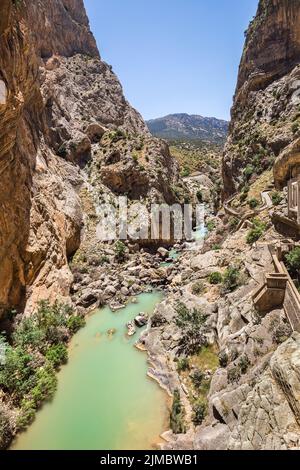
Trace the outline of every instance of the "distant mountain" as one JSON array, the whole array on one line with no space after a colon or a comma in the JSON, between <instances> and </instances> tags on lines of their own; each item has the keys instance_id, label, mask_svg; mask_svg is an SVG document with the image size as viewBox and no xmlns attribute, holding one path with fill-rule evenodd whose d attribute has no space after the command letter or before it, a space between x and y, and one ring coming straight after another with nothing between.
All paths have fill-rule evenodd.
<instances>
[{"instance_id":1,"label":"distant mountain","mask_svg":"<svg viewBox=\"0 0 300 470\"><path fill-rule=\"evenodd\" d=\"M178 139L179 140L202 140L214 143L223 143L227 136L229 123L226 121L208 117L203 117L199 115L177 114L172 114L167 116L160 118L147 121L147 124L150 131L154 136L170 140Z\"/></svg>"}]
</instances>

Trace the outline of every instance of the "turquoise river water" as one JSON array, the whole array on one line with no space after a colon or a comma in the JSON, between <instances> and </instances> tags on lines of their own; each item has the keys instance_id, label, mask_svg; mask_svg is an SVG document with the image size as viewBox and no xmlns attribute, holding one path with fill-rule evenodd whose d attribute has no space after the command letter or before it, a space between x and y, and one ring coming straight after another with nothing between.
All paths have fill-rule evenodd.
<instances>
[{"instance_id":1,"label":"turquoise river water","mask_svg":"<svg viewBox=\"0 0 300 470\"><path fill-rule=\"evenodd\" d=\"M152 314L156 305L162 300L162 294L158 292L139 295L137 304L130 304L124 309L114 313L108 308L101 309L88 317L86 326L75 335L70 344L68 364L62 368L58 375L58 388L53 401L45 405L38 413L35 421L26 431L18 436L11 448L15 450L128 450L151 449L160 440L159 435L168 428L168 412L166 395L154 381L147 377L147 355L133 347L142 329L133 337L129 339L126 334L126 323L142 311ZM112 335L107 334L108 329L116 329L116 333Z\"/></svg>"}]
</instances>

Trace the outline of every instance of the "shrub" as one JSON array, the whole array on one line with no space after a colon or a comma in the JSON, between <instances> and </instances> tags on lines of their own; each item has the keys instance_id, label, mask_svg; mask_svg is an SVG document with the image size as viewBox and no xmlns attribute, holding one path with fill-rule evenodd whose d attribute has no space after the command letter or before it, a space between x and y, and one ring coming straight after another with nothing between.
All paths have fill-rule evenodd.
<instances>
[{"instance_id":1,"label":"shrub","mask_svg":"<svg viewBox=\"0 0 300 470\"><path fill-rule=\"evenodd\" d=\"M285 257L285 261L288 269L289 271L292 275L297 275L299 278L300 270L300 247L296 247L290 251Z\"/></svg>"},{"instance_id":2,"label":"shrub","mask_svg":"<svg viewBox=\"0 0 300 470\"><path fill-rule=\"evenodd\" d=\"M199 204L203 203L203 195L201 190L198 190L196 195L199 203L201 203Z\"/></svg>"},{"instance_id":3,"label":"shrub","mask_svg":"<svg viewBox=\"0 0 300 470\"><path fill-rule=\"evenodd\" d=\"M279 344L281 344L287 340L290 336L292 332L291 328L289 324L279 324L274 330L272 340L273 338L274 343Z\"/></svg>"},{"instance_id":4,"label":"shrub","mask_svg":"<svg viewBox=\"0 0 300 470\"><path fill-rule=\"evenodd\" d=\"M9 414L5 408L0 405L0 449L5 449L9 444L11 440L12 436L11 420Z\"/></svg>"},{"instance_id":5,"label":"shrub","mask_svg":"<svg viewBox=\"0 0 300 470\"><path fill-rule=\"evenodd\" d=\"M6 352L5 364L0 367L0 388L14 396L14 401L18 404L20 399L22 399L24 395L30 391L35 382L34 368L32 364L33 356L27 353L19 346L15 348L8 346Z\"/></svg>"},{"instance_id":6,"label":"shrub","mask_svg":"<svg viewBox=\"0 0 300 470\"><path fill-rule=\"evenodd\" d=\"M79 330L85 326L86 322L84 318L80 316L79 316L74 315L70 316L67 322L67 326L70 332L73 334L77 333Z\"/></svg>"},{"instance_id":7,"label":"shrub","mask_svg":"<svg viewBox=\"0 0 300 470\"><path fill-rule=\"evenodd\" d=\"M210 284L215 285L222 283L223 278L222 277L221 273L217 272L214 272L210 274L209 279Z\"/></svg>"},{"instance_id":8,"label":"shrub","mask_svg":"<svg viewBox=\"0 0 300 470\"><path fill-rule=\"evenodd\" d=\"M167 321L166 319L161 313L157 312L151 317L151 326L154 328L163 326Z\"/></svg>"},{"instance_id":9,"label":"shrub","mask_svg":"<svg viewBox=\"0 0 300 470\"><path fill-rule=\"evenodd\" d=\"M185 433L186 431L184 421L184 411L181 403L179 390L177 388L174 392L173 397L173 401L172 408L170 416L170 426L174 434L178 434Z\"/></svg>"},{"instance_id":10,"label":"shrub","mask_svg":"<svg viewBox=\"0 0 300 470\"><path fill-rule=\"evenodd\" d=\"M25 430L34 420L36 412L36 409L35 404L33 400L30 400L24 399L21 404L21 411L19 417L18 415L17 424L17 429L20 430Z\"/></svg>"},{"instance_id":11,"label":"shrub","mask_svg":"<svg viewBox=\"0 0 300 470\"><path fill-rule=\"evenodd\" d=\"M177 316L175 321L177 326L181 329L182 333L181 339L179 341L179 353L185 353L188 355L198 353L202 346L206 346L207 342L205 334L206 332L206 328L205 324L206 322L207 316L203 314L200 310L196 309L189 310L184 304L180 303L176 307Z\"/></svg>"},{"instance_id":12,"label":"shrub","mask_svg":"<svg viewBox=\"0 0 300 470\"><path fill-rule=\"evenodd\" d=\"M34 403L36 408L39 408L44 401L52 398L56 390L57 384L57 378L54 370L52 366L49 365L45 367L38 369L36 374L37 382L36 386L31 390L30 395L31 398Z\"/></svg>"},{"instance_id":13,"label":"shrub","mask_svg":"<svg viewBox=\"0 0 300 470\"><path fill-rule=\"evenodd\" d=\"M196 426L201 425L204 420L207 413L207 407L206 403L200 400L194 404L193 409L193 419L192 417L193 422Z\"/></svg>"},{"instance_id":14,"label":"shrub","mask_svg":"<svg viewBox=\"0 0 300 470\"><path fill-rule=\"evenodd\" d=\"M249 200L248 203L250 208L253 209L257 208L259 204L259 201L257 199L253 198Z\"/></svg>"},{"instance_id":15,"label":"shrub","mask_svg":"<svg viewBox=\"0 0 300 470\"><path fill-rule=\"evenodd\" d=\"M240 370L238 367L234 366L228 370L228 381L231 383L237 382L240 378L241 377Z\"/></svg>"},{"instance_id":16,"label":"shrub","mask_svg":"<svg viewBox=\"0 0 300 470\"><path fill-rule=\"evenodd\" d=\"M200 369L196 369L191 376L191 379L195 388L200 388L202 384L204 378L204 374Z\"/></svg>"},{"instance_id":17,"label":"shrub","mask_svg":"<svg viewBox=\"0 0 300 470\"><path fill-rule=\"evenodd\" d=\"M115 143L116 143L121 140L126 139L126 134L123 130L119 129L117 129L117 130L111 133L110 136L112 142Z\"/></svg>"},{"instance_id":18,"label":"shrub","mask_svg":"<svg viewBox=\"0 0 300 470\"><path fill-rule=\"evenodd\" d=\"M214 251L218 251L221 250L221 245L219 244L215 244L212 246L212 250Z\"/></svg>"},{"instance_id":19,"label":"shrub","mask_svg":"<svg viewBox=\"0 0 300 470\"><path fill-rule=\"evenodd\" d=\"M188 177L190 174L190 170L188 168L184 168L181 173L182 177Z\"/></svg>"},{"instance_id":20,"label":"shrub","mask_svg":"<svg viewBox=\"0 0 300 470\"><path fill-rule=\"evenodd\" d=\"M125 260L126 248L125 244L121 241L117 241L114 248L115 250L115 254L116 258L119 262L123 262Z\"/></svg>"},{"instance_id":21,"label":"shrub","mask_svg":"<svg viewBox=\"0 0 300 470\"><path fill-rule=\"evenodd\" d=\"M13 335L13 342L18 345L24 348L28 346L32 346L34 348L38 348L45 339L45 333L43 330L39 329L36 323L35 318L31 317L22 319L21 323L18 324Z\"/></svg>"},{"instance_id":22,"label":"shrub","mask_svg":"<svg viewBox=\"0 0 300 470\"><path fill-rule=\"evenodd\" d=\"M57 344L59 345L54 345L50 347L46 354L46 357L51 364L52 364L55 369L59 368L62 365L67 363L68 359L68 351L65 345L63 344Z\"/></svg>"},{"instance_id":23,"label":"shrub","mask_svg":"<svg viewBox=\"0 0 300 470\"><path fill-rule=\"evenodd\" d=\"M208 232L212 232L215 228L215 223L211 220L206 223L206 227L208 231Z\"/></svg>"},{"instance_id":24,"label":"shrub","mask_svg":"<svg viewBox=\"0 0 300 470\"><path fill-rule=\"evenodd\" d=\"M239 286L240 282L240 276L241 276L240 272L238 268L233 266L229 266L226 271L223 278L223 285L226 292L232 292Z\"/></svg>"},{"instance_id":25,"label":"shrub","mask_svg":"<svg viewBox=\"0 0 300 470\"><path fill-rule=\"evenodd\" d=\"M282 198L281 194L278 191L274 191L271 195L271 197L273 205L277 206L282 202Z\"/></svg>"},{"instance_id":26,"label":"shrub","mask_svg":"<svg viewBox=\"0 0 300 470\"><path fill-rule=\"evenodd\" d=\"M197 281L197 282L193 284L192 289L192 293L195 295L201 295L204 291L205 287L203 282L201 281Z\"/></svg>"},{"instance_id":27,"label":"shrub","mask_svg":"<svg viewBox=\"0 0 300 470\"><path fill-rule=\"evenodd\" d=\"M183 357L179 359L177 363L177 368L178 372L183 372L189 370L189 359L185 357Z\"/></svg>"},{"instance_id":28,"label":"shrub","mask_svg":"<svg viewBox=\"0 0 300 470\"><path fill-rule=\"evenodd\" d=\"M254 169L253 165L249 164L248 164L244 170L243 172L244 176L246 179L250 179L250 178L253 174L254 173Z\"/></svg>"},{"instance_id":29,"label":"shrub","mask_svg":"<svg viewBox=\"0 0 300 470\"><path fill-rule=\"evenodd\" d=\"M239 223L239 219L236 217L231 217L229 222L229 226L231 230L233 230L237 227Z\"/></svg>"},{"instance_id":30,"label":"shrub","mask_svg":"<svg viewBox=\"0 0 300 470\"><path fill-rule=\"evenodd\" d=\"M57 155L62 158L66 158L67 156L67 147L65 143L61 145L57 151Z\"/></svg>"},{"instance_id":31,"label":"shrub","mask_svg":"<svg viewBox=\"0 0 300 470\"><path fill-rule=\"evenodd\" d=\"M261 237L264 233L267 225L258 219L254 219L253 222L254 225L252 229L248 232L247 237L247 243L251 245L260 239Z\"/></svg>"},{"instance_id":32,"label":"shrub","mask_svg":"<svg viewBox=\"0 0 300 470\"><path fill-rule=\"evenodd\" d=\"M250 364L249 357L248 359L247 355L242 355L239 361L239 367L242 374L246 374L247 371Z\"/></svg>"},{"instance_id":33,"label":"shrub","mask_svg":"<svg viewBox=\"0 0 300 470\"><path fill-rule=\"evenodd\" d=\"M227 367L229 360L228 355L225 351L221 351L219 354L219 361L220 367L225 368Z\"/></svg>"}]
</instances>

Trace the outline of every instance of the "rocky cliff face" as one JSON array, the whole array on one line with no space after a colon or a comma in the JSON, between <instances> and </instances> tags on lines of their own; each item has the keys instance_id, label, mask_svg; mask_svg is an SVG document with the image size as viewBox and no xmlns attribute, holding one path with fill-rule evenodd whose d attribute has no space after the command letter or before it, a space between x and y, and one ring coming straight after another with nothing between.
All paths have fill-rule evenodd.
<instances>
[{"instance_id":1,"label":"rocky cliff face","mask_svg":"<svg viewBox=\"0 0 300 470\"><path fill-rule=\"evenodd\" d=\"M224 196L228 196L244 186L246 181L244 169L249 165L247 175L256 175L267 169L272 167L275 161L274 172L275 182L278 187L284 186L289 176L289 169L286 163L287 155L296 163L299 159L299 116L300 42L300 6L298 0L260 0L258 11L247 32L246 42L240 66L239 75L232 113L232 121L230 127L230 133L225 150L223 166Z\"/></svg>"},{"instance_id":2,"label":"rocky cliff face","mask_svg":"<svg viewBox=\"0 0 300 470\"><path fill-rule=\"evenodd\" d=\"M167 150L151 139L142 118L126 101L120 84L111 67L101 60L95 41L90 29L82 0L51 0L47 2L5 0L1 3L0 36L0 232L0 302L1 314L12 307L21 308L41 298L67 297L72 279L67 260L80 246L85 217L82 189L93 192L89 179L92 170L94 178L100 177L100 166L104 184L101 189L114 195L123 191L130 192L132 186L141 181L138 196L146 196L155 186L157 199L174 198L171 187L178 178L176 166ZM126 179L122 169L110 167L109 153L114 153L117 139L113 132L131 140L132 144L118 149L118 159L129 168ZM141 151L144 144L136 143L140 139L149 139L153 157L143 165L138 162L139 154L134 154L134 144ZM170 168L170 175L158 174L158 165L164 163ZM144 182L147 165L152 168L147 186ZM96 200L99 194L95 190L90 199ZM106 134L104 148L101 143L102 134Z\"/></svg>"}]
</instances>

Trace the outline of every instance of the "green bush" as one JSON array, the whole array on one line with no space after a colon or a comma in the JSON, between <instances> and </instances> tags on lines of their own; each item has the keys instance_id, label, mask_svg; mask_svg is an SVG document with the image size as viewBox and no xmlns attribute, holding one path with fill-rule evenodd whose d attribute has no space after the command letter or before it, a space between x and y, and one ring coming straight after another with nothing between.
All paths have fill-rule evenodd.
<instances>
[{"instance_id":1,"label":"green bush","mask_svg":"<svg viewBox=\"0 0 300 470\"><path fill-rule=\"evenodd\" d=\"M173 400L171 412L170 417L170 427L174 434L178 434L185 433L186 431L184 420L184 410L181 403L180 397L180 393L178 389L177 388L174 392L173 396Z\"/></svg>"},{"instance_id":2,"label":"green bush","mask_svg":"<svg viewBox=\"0 0 300 470\"><path fill-rule=\"evenodd\" d=\"M179 303L176 308L177 316L175 320L176 325L181 329L182 335L179 341L179 347L178 352L186 355L190 355L198 353L201 348L207 344L207 340L205 334L207 329L205 324L206 324L207 315L204 315L201 310L195 309L189 310L183 303Z\"/></svg>"},{"instance_id":3,"label":"green bush","mask_svg":"<svg viewBox=\"0 0 300 470\"><path fill-rule=\"evenodd\" d=\"M266 229L266 224L261 221L258 219L254 219L253 222L253 228L248 232L247 237L247 243L251 245L260 239L264 233Z\"/></svg>"},{"instance_id":4,"label":"green bush","mask_svg":"<svg viewBox=\"0 0 300 470\"><path fill-rule=\"evenodd\" d=\"M247 371L250 364L249 357L248 359L247 355L244 355L240 357L239 364L238 363L241 372L242 374L246 374Z\"/></svg>"},{"instance_id":5,"label":"green bush","mask_svg":"<svg viewBox=\"0 0 300 470\"><path fill-rule=\"evenodd\" d=\"M205 288L204 283L201 281L196 281L192 286L192 293L195 295L200 295L204 292Z\"/></svg>"},{"instance_id":6,"label":"green bush","mask_svg":"<svg viewBox=\"0 0 300 470\"><path fill-rule=\"evenodd\" d=\"M35 372L32 364L33 356L27 353L19 346L15 348L8 346L6 350L5 364L0 365L0 387L6 392L13 396L15 404L18 404L20 399L22 399L25 394L28 393L35 384Z\"/></svg>"},{"instance_id":7,"label":"green bush","mask_svg":"<svg viewBox=\"0 0 300 470\"><path fill-rule=\"evenodd\" d=\"M67 147L65 143L61 145L57 151L57 155L62 158L66 158L67 156Z\"/></svg>"},{"instance_id":8,"label":"green bush","mask_svg":"<svg viewBox=\"0 0 300 470\"><path fill-rule=\"evenodd\" d=\"M37 383L35 387L30 391L30 396L36 408L39 408L44 401L52 398L53 397L57 387L57 378L54 370L52 366L48 365L48 366L38 369L36 375Z\"/></svg>"},{"instance_id":9,"label":"green bush","mask_svg":"<svg viewBox=\"0 0 300 470\"><path fill-rule=\"evenodd\" d=\"M181 173L182 177L186 177L190 176L190 170L188 168L184 168Z\"/></svg>"},{"instance_id":10,"label":"green bush","mask_svg":"<svg viewBox=\"0 0 300 470\"><path fill-rule=\"evenodd\" d=\"M244 170L243 172L244 176L247 180L250 179L250 178L253 174L254 173L254 169L253 165L249 164L248 164Z\"/></svg>"},{"instance_id":11,"label":"green bush","mask_svg":"<svg viewBox=\"0 0 300 470\"><path fill-rule=\"evenodd\" d=\"M203 382L204 378L204 373L199 369L197 369L192 373L191 378L191 379L195 388L200 388Z\"/></svg>"},{"instance_id":12,"label":"green bush","mask_svg":"<svg viewBox=\"0 0 300 470\"><path fill-rule=\"evenodd\" d=\"M259 204L259 201L257 199L253 198L249 200L248 203L250 208L253 209L257 208Z\"/></svg>"},{"instance_id":13,"label":"green bush","mask_svg":"<svg viewBox=\"0 0 300 470\"><path fill-rule=\"evenodd\" d=\"M68 352L67 347L63 344L57 344L59 345L54 345L50 347L46 354L46 357L51 364L52 364L55 369L59 368L62 365L67 363L68 359Z\"/></svg>"},{"instance_id":14,"label":"green bush","mask_svg":"<svg viewBox=\"0 0 300 470\"><path fill-rule=\"evenodd\" d=\"M24 399L21 404L21 411L18 417L17 422L17 429L22 431L26 429L34 420L36 413L36 408L35 404L33 400L30 400Z\"/></svg>"},{"instance_id":15,"label":"green bush","mask_svg":"<svg viewBox=\"0 0 300 470\"><path fill-rule=\"evenodd\" d=\"M225 351L221 351L219 354L219 361L220 367L225 368L227 367L229 360L228 355Z\"/></svg>"},{"instance_id":16,"label":"green bush","mask_svg":"<svg viewBox=\"0 0 300 470\"><path fill-rule=\"evenodd\" d=\"M221 273L217 272L214 272L210 274L209 279L210 284L214 285L218 285L218 284L222 283L223 278L222 277Z\"/></svg>"},{"instance_id":17,"label":"green bush","mask_svg":"<svg viewBox=\"0 0 300 470\"><path fill-rule=\"evenodd\" d=\"M292 276L296 276L299 277L300 275L300 247L296 247L290 251L285 257L285 262L289 271Z\"/></svg>"},{"instance_id":18,"label":"green bush","mask_svg":"<svg viewBox=\"0 0 300 470\"><path fill-rule=\"evenodd\" d=\"M197 426L202 424L204 420L207 413L207 404L200 400L194 404L193 409L193 417L192 419L194 424Z\"/></svg>"},{"instance_id":19,"label":"green bush","mask_svg":"<svg viewBox=\"0 0 300 470\"><path fill-rule=\"evenodd\" d=\"M72 315L71 315L68 320L67 322L67 326L72 335L76 333L82 328L85 326L86 322L84 318L80 316Z\"/></svg>"},{"instance_id":20,"label":"green bush","mask_svg":"<svg viewBox=\"0 0 300 470\"><path fill-rule=\"evenodd\" d=\"M223 285L226 292L232 292L239 286L240 282L240 276L241 276L240 272L238 268L234 266L229 266L226 271L223 278Z\"/></svg>"},{"instance_id":21,"label":"green bush","mask_svg":"<svg viewBox=\"0 0 300 470\"><path fill-rule=\"evenodd\" d=\"M218 251L221 250L221 245L219 244L215 244L212 246L212 250L214 251Z\"/></svg>"},{"instance_id":22,"label":"green bush","mask_svg":"<svg viewBox=\"0 0 300 470\"><path fill-rule=\"evenodd\" d=\"M115 254L116 258L119 262L123 262L125 260L126 248L125 244L121 241L117 241L114 248L115 250Z\"/></svg>"},{"instance_id":23,"label":"green bush","mask_svg":"<svg viewBox=\"0 0 300 470\"><path fill-rule=\"evenodd\" d=\"M271 195L271 197L273 205L277 206L281 203L283 198L282 199L282 195L277 191L274 191Z\"/></svg>"},{"instance_id":24,"label":"green bush","mask_svg":"<svg viewBox=\"0 0 300 470\"><path fill-rule=\"evenodd\" d=\"M229 222L229 226L231 230L233 230L237 227L239 223L239 219L236 217L231 217Z\"/></svg>"},{"instance_id":25,"label":"green bush","mask_svg":"<svg viewBox=\"0 0 300 470\"><path fill-rule=\"evenodd\" d=\"M240 380L241 375L239 367L233 366L228 371L228 380L230 383L234 383Z\"/></svg>"},{"instance_id":26,"label":"green bush","mask_svg":"<svg viewBox=\"0 0 300 470\"><path fill-rule=\"evenodd\" d=\"M179 372L183 372L189 370L190 365L189 364L189 359L185 357L182 357L181 359L180 357L177 363L177 371Z\"/></svg>"},{"instance_id":27,"label":"green bush","mask_svg":"<svg viewBox=\"0 0 300 470\"><path fill-rule=\"evenodd\" d=\"M0 405L0 449L5 449L9 444L11 440L12 436L12 432L11 419L5 408Z\"/></svg>"},{"instance_id":28,"label":"green bush","mask_svg":"<svg viewBox=\"0 0 300 470\"><path fill-rule=\"evenodd\" d=\"M207 232L211 232L215 229L215 225L214 221L211 220L206 223L206 229L209 231Z\"/></svg>"}]
</instances>

